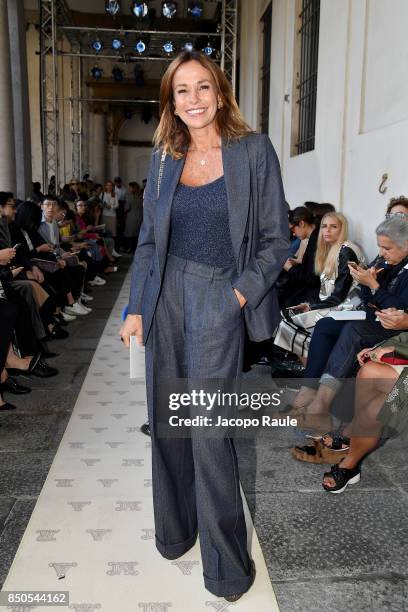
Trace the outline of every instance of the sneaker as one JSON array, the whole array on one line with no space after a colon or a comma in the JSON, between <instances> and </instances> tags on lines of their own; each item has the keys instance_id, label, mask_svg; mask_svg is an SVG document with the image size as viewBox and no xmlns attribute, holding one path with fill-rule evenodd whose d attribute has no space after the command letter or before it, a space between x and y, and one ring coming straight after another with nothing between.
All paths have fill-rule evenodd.
<instances>
[{"instance_id":1,"label":"sneaker","mask_svg":"<svg viewBox=\"0 0 408 612\"><path fill-rule=\"evenodd\" d=\"M106 280L98 276L94 276L96 277L91 281L90 281L87 283L91 286L102 286L106 284Z\"/></svg>"},{"instance_id":2,"label":"sneaker","mask_svg":"<svg viewBox=\"0 0 408 612\"><path fill-rule=\"evenodd\" d=\"M82 303L87 303L93 301L94 298L91 296L83 292L81 292L80 298Z\"/></svg>"},{"instance_id":3,"label":"sneaker","mask_svg":"<svg viewBox=\"0 0 408 612\"><path fill-rule=\"evenodd\" d=\"M87 306L83 303L81 297L78 301L78 302L82 308L86 310L88 313L91 312L92 312L92 308L91 308Z\"/></svg>"},{"instance_id":4,"label":"sneaker","mask_svg":"<svg viewBox=\"0 0 408 612\"><path fill-rule=\"evenodd\" d=\"M119 257L123 256L114 249L112 251L112 256L116 258L121 258Z\"/></svg>"},{"instance_id":5,"label":"sneaker","mask_svg":"<svg viewBox=\"0 0 408 612\"><path fill-rule=\"evenodd\" d=\"M85 315L89 314L89 311L84 308L79 302L76 302L70 306L66 306L63 311L68 314L79 315Z\"/></svg>"},{"instance_id":6,"label":"sneaker","mask_svg":"<svg viewBox=\"0 0 408 612\"><path fill-rule=\"evenodd\" d=\"M61 311L59 314L58 318L62 318L63 320L64 321L68 323L73 321L77 318L75 315L66 313L67 312Z\"/></svg>"}]
</instances>

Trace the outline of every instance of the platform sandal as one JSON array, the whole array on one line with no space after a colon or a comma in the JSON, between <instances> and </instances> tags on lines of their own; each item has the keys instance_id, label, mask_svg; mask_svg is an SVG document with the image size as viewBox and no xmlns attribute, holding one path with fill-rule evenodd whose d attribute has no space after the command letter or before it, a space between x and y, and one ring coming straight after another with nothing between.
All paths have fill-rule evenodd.
<instances>
[{"instance_id":1,"label":"platform sandal","mask_svg":"<svg viewBox=\"0 0 408 612\"><path fill-rule=\"evenodd\" d=\"M330 486L324 483L323 479L322 485L325 490L331 493L337 494L343 492L348 485L355 484L359 482L361 477L361 472L360 465L358 465L354 468L350 469L340 467L340 464L332 466L330 472L326 472L324 475L324 478L328 477L332 477L335 483L335 486Z\"/></svg>"}]
</instances>

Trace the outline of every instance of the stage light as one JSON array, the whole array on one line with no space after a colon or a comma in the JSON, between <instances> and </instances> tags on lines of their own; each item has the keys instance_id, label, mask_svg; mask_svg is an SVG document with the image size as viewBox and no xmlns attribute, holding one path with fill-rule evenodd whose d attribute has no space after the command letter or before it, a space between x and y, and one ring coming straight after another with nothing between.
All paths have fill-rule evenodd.
<instances>
[{"instance_id":1,"label":"stage light","mask_svg":"<svg viewBox=\"0 0 408 612\"><path fill-rule=\"evenodd\" d=\"M99 79L103 76L103 70L98 66L94 66L91 70L91 75L94 79L98 80Z\"/></svg>"},{"instance_id":2,"label":"stage light","mask_svg":"<svg viewBox=\"0 0 408 612\"><path fill-rule=\"evenodd\" d=\"M188 14L195 18L201 18L203 14L203 7L201 2L189 2L189 5L187 10Z\"/></svg>"},{"instance_id":3,"label":"stage light","mask_svg":"<svg viewBox=\"0 0 408 612\"><path fill-rule=\"evenodd\" d=\"M211 56L214 50L214 49L211 45L209 41L206 46L203 50L203 51L207 56Z\"/></svg>"},{"instance_id":4,"label":"stage light","mask_svg":"<svg viewBox=\"0 0 408 612\"><path fill-rule=\"evenodd\" d=\"M169 54L173 53L174 49L174 46L172 42L171 41L167 41L163 46L163 50L168 54Z\"/></svg>"},{"instance_id":5,"label":"stage light","mask_svg":"<svg viewBox=\"0 0 408 612\"><path fill-rule=\"evenodd\" d=\"M101 40L99 39L95 39L91 41L91 48L97 53L99 53L103 48L103 44Z\"/></svg>"},{"instance_id":6,"label":"stage light","mask_svg":"<svg viewBox=\"0 0 408 612\"><path fill-rule=\"evenodd\" d=\"M177 4L174 2L163 2L162 5L162 13L165 18L170 19L174 18L176 14L177 10Z\"/></svg>"},{"instance_id":7,"label":"stage light","mask_svg":"<svg viewBox=\"0 0 408 612\"><path fill-rule=\"evenodd\" d=\"M146 50L146 44L141 40L139 40L136 44L134 48L139 54L143 54Z\"/></svg>"},{"instance_id":8,"label":"stage light","mask_svg":"<svg viewBox=\"0 0 408 612\"><path fill-rule=\"evenodd\" d=\"M190 52L193 51L194 47L193 43L191 42L186 42L183 47L183 50Z\"/></svg>"},{"instance_id":9,"label":"stage light","mask_svg":"<svg viewBox=\"0 0 408 612\"><path fill-rule=\"evenodd\" d=\"M112 44L111 42L112 49L116 50L116 51L120 50L123 46L122 40L118 38L114 38L113 40L112 38Z\"/></svg>"},{"instance_id":10,"label":"stage light","mask_svg":"<svg viewBox=\"0 0 408 612\"><path fill-rule=\"evenodd\" d=\"M117 16L119 14L120 10L120 1L118 0L105 0L105 10L107 14L113 17Z\"/></svg>"},{"instance_id":11,"label":"stage light","mask_svg":"<svg viewBox=\"0 0 408 612\"><path fill-rule=\"evenodd\" d=\"M146 2L138 2L134 0L131 5L130 9L132 14L137 18L140 19L144 19L148 14L149 10Z\"/></svg>"},{"instance_id":12,"label":"stage light","mask_svg":"<svg viewBox=\"0 0 408 612\"><path fill-rule=\"evenodd\" d=\"M115 66L114 67L112 70L112 75L115 81L119 82L123 81L124 77L123 72L119 67Z\"/></svg>"}]
</instances>

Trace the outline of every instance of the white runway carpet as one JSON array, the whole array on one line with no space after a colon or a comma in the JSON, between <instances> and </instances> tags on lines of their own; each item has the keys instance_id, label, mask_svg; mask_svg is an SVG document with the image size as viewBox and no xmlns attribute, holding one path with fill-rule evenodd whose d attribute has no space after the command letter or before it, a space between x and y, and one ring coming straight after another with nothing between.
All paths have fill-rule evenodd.
<instances>
[{"instance_id":1,"label":"white runway carpet","mask_svg":"<svg viewBox=\"0 0 408 612\"><path fill-rule=\"evenodd\" d=\"M12 606L3 609L18 612L57 610L74 610L78 612L193 612L213 610L219 612L275 612L278 607L257 537L247 510L250 544L257 571L255 585L234 605L214 596L204 588L199 548L199 543L179 560L169 561L162 558L155 548L151 485L150 440L138 431L146 416L143 349L140 349L139 379L129 381L128 353L119 340L120 312L127 302L129 283L128 276L101 338L63 438L5 583L2 591L69 591L70 607Z\"/></svg>"}]
</instances>

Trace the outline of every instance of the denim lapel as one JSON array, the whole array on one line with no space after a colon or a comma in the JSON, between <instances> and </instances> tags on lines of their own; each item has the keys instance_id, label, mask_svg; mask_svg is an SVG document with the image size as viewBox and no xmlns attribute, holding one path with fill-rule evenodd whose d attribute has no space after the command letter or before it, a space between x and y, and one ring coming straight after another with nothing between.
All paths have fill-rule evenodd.
<instances>
[{"instance_id":1,"label":"denim lapel","mask_svg":"<svg viewBox=\"0 0 408 612\"><path fill-rule=\"evenodd\" d=\"M171 206L176 188L183 170L185 159L184 155L181 159L173 159L168 153L164 161L163 172L160 187L160 194L156 206L155 222L154 223L156 247L157 251L160 274L162 278L166 259L170 225Z\"/></svg>"}]
</instances>

